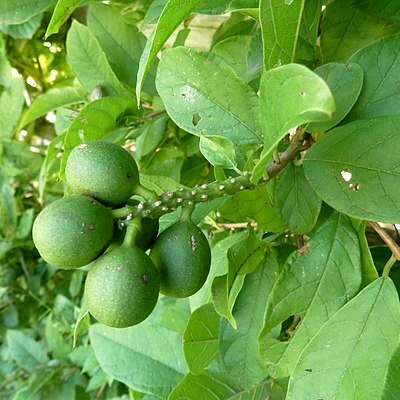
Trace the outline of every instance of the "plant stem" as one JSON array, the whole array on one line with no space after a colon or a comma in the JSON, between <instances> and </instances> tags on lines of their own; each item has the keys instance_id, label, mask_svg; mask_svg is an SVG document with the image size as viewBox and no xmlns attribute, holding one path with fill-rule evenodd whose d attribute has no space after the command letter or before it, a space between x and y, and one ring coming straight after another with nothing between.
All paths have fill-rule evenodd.
<instances>
[{"instance_id":1,"label":"plant stem","mask_svg":"<svg viewBox=\"0 0 400 400\"><path fill-rule=\"evenodd\" d=\"M372 227L391 250L396 260L400 261L400 248L390 235L376 222L369 222Z\"/></svg>"},{"instance_id":2,"label":"plant stem","mask_svg":"<svg viewBox=\"0 0 400 400\"><path fill-rule=\"evenodd\" d=\"M136 217L127 223L127 230L124 238L123 245L131 247L135 244L136 238L141 229L141 219L140 217Z\"/></svg>"},{"instance_id":3,"label":"plant stem","mask_svg":"<svg viewBox=\"0 0 400 400\"><path fill-rule=\"evenodd\" d=\"M384 267L382 275L386 277L388 277L391 269L396 262L398 261L394 255L393 253L390 258L387 262L385 266Z\"/></svg>"}]
</instances>

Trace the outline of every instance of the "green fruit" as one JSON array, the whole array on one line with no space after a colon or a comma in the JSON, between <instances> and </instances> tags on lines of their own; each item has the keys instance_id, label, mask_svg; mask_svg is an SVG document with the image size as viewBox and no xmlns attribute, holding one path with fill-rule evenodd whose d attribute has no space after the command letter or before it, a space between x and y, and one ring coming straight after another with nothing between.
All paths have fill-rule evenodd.
<instances>
[{"instance_id":1,"label":"green fruit","mask_svg":"<svg viewBox=\"0 0 400 400\"><path fill-rule=\"evenodd\" d=\"M155 266L149 257L140 248L123 245L105 254L95 261L87 276L85 284L85 296L88 309L92 316L103 324L113 327L121 328L135 325L147 318L155 307L158 297L160 284L158 274Z\"/></svg>"},{"instance_id":2,"label":"green fruit","mask_svg":"<svg viewBox=\"0 0 400 400\"><path fill-rule=\"evenodd\" d=\"M135 188L139 182L139 175L137 166L135 161L128 151L117 145L109 142L101 141L90 141L90 142L79 145L72 150L67 160L65 171L66 180L72 191L75 193L87 195L93 197L106 205L113 207L125 204L129 198L133 195Z\"/></svg>"},{"instance_id":3,"label":"green fruit","mask_svg":"<svg viewBox=\"0 0 400 400\"><path fill-rule=\"evenodd\" d=\"M113 235L114 223L110 210L97 201L87 196L75 195L62 198L55 201L42 210L34 221L32 233L34 243L43 259L50 264L60 268L69 269L83 266L91 262L102 253L111 241Z\"/></svg>"},{"instance_id":4,"label":"green fruit","mask_svg":"<svg viewBox=\"0 0 400 400\"><path fill-rule=\"evenodd\" d=\"M210 269L211 257L210 247L208 241L199 227L198 227L189 220L181 220L168 228L159 235L155 242L151 251L150 256L154 262L159 272L160 276L161 286L160 290L162 294L173 297L187 297L193 295L204 285Z\"/></svg>"}]
</instances>

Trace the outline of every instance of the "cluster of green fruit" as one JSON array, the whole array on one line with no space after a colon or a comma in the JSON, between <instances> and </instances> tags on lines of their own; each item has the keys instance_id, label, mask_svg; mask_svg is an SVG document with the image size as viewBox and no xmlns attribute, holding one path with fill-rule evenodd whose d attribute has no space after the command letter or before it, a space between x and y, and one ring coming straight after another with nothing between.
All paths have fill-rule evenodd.
<instances>
[{"instance_id":1,"label":"cluster of green fruit","mask_svg":"<svg viewBox=\"0 0 400 400\"><path fill-rule=\"evenodd\" d=\"M93 141L76 146L68 157L65 172L66 181L73 194L57 200L44 208L34 221L33 238L35 245L43 259L50 264L63 269L77 268L91 264L85 283L86 305L91 315L103 324L114 327L128 327L139 323L148 317L156 305L160 293L174 297L187 297L197 292L203 285L209 273L211 258L209 243L201 230L190 219L191 209L183 208L181 219L158 235L158 220L145 217L126 218L125 226L121 231L114 208L132 204L134 195L143 192L136 163L129 152L116 144L103 141ZM149 255L145 252L151 247Z\"/></svg>"}]
</instances>

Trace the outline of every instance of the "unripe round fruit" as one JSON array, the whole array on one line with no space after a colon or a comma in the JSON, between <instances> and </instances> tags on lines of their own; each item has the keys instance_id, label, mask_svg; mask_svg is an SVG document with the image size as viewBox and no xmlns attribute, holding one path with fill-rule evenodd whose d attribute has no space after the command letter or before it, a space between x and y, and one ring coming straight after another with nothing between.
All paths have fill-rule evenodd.
<instances>
[{"instance_id":1,"label":"unripe round fruit","mask_svg":"<svg viewBox=\"0 0 400 400\"><path fill-rule=\"evenodd\" d=\"M168 228L160 234L156 240L150 253L150 257L154 262L159 272L161 285L160 290L162 294L173 297L187 297L192 295L198 291L204 284L209 273L211 261L211 253L208 241L199 227L198 227L189 220L181 220Z\"/></svg>"},{"instance_id":2,"label":"unripe round fruit","mask_svg":"<svg viewBox=\"0 0 400 400\"><path fill-rule=\"evenodd\" d=\"M73 195L56 200L41 211L34 222L32 231L33 241L43 259L50 264L60 268L68 269L81 267L91 262L103 252L111 241L113 235L114 223L110 210L97 201L87 196Z\"/></svg>"},{"instance_id":3,"label":"unripe round fruit","mask_svg":"<svg viewBox=\"0 0 400 400\"><path fill-rule=\"evenodd\" d=\"M118 328L133 326L141 322L148 317L154 308L158 299L160 283L158 274L155 266L149 257L140 248L123 245L106 253L95 261L87 276L85 284L85 297L87 306L91 315L102 324Z\"/></svg>"},{"instance_id":4,"label":"unripe round fruit","mask_svg":"<svg viewBox=\"0 0 400 400\"><path fill-rule=\"evenodd\" d=\"M72 191L75 193L87 195L93 197L108 206L114 207L125 204L129 198L133 195L135 188L139 182L139 175L137 166L135 161L131 154L123 148L113 143L102 141L90 141L90 142L79 145L72 150L67 160L65 171L66 180Z\"/></svg>"}]
</instances>

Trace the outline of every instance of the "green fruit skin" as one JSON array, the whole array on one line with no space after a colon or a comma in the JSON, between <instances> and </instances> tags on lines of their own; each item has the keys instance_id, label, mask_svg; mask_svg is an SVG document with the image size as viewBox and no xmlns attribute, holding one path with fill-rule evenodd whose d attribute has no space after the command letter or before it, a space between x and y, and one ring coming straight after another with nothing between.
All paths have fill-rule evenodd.
<instances>
[{"instance_id":1,"label":"green fruit skin","mask_svg":"<svg viewBox=\"0 0 400 400\"><path fill-rule=\"evenodd\" d=\"M160 274L161 287L160 289L161 293L168 296L181 298L190 296L197 292L204 284L210 271L211 257L210 247L207 239L199 227L198 227L189 220L181 220L168 228L160 234L156 240L150 253L150 257L154 262Z\"/></svg>"},{"instance_id":2,"label":"green fruit skin","mask_svg":"<svg viewBox=\"0 0 400 400\"><path fill-rule=\"evenodd\" d=\"M34 222L32 231L33 241L41 256L45 261L54 266L65 269L78 268L91 262L103 252L112 240L114 227L114 222L110 210L97 201L87 196L73 195L56 200L41 211Z\"/></svg>"},{"instance_id":3,"label":"green fruit skin","mask_svg":"<svg viewBox=\"0 0 400 400\"><path fill-rule=\"evenodd\" d=\"M154 308L158 299L160 284L158 273L156 267L149 257L140 248L123 245L106 253L95 261L87 276L85 284L85 297L87 306L90 313L95 319L105 325L118 328L122 328L136 325L148 317Z\"/></svg>"},{"instance_id":4,"label":"green fruit skin","mask_svg":"<svg viewBox=\"0 0 400 400\"><path fill-rule=\"evenodd\" d=\"M139 175L137 166L135 161L131 154L123 148L113 143L102 141L90 141L90 142L79 145L72 150L67 160L65 171L66 180L71 189L75 193L82 194L90 196L98 200L107 206L114 207L125 204L134 193L135 188L139 182Z\"/></svg>"}]
</instances>

